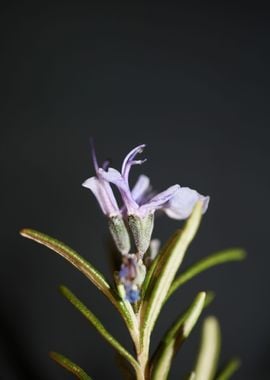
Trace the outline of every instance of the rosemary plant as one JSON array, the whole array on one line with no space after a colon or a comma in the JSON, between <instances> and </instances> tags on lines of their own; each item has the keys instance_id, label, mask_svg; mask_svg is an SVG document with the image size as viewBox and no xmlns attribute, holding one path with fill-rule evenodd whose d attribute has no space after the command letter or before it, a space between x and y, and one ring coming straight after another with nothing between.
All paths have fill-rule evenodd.
<instances>
[{"instance_id":1,"label":"rosemary plant","mask_svg":"<svg viewBox=\"0 0 270 380\"><path fill-rule=\"evenodd\" d=\"M172 294L193 277L213 266L232 261L241 261L245 256L243 249L230 249L215 253L201 260L184 271L177 273L187 250L198 230L203 215L207 210L210 199L187 187L173 186L158 194L153 191L148 177L142 174L133 188L129 187L129 171L134 164L141 164L146 160L135 160L136 156L143 151L145 145L140 145L132 150L123 161L121 172L109 166L108 161L99 167L93 146L92 151L95 175L85 181L82 185L92 191L108 221L108 227L122 262L114 276L115 282L111 285L95 267L64 243L35 230L29 229L21 229L21 235L46 246L63 257L86 276L104 295L114 306L121 316L128 330L134 346L134 353L128 352L118 340L114 338L101 322L68 288L61 286L60 290L62 294L92 325L117 352L128 365L123 364L125 371L125 378L141 380L164 380L168 378L173 358L181 346L191 333L205 307L212 301L213 293L200 291L191 304L183 314L178 317L162 338L153 355L150 355L151 335L161 310ZM200 347L196 363L187 378L191 380L228 380L239 366L238 359L232 359L223 369L218 371L218 361L220 350L220 331L217 319L211 315L204 320ZM186 220L185 225L174 233L163 248L159 249L159 241L152 238L156 210L164 212L168 217L178 220ZM51 358L72 373L80 380L92 379L83 369L62 354L50 352ZM110 184L114 184L120 193L123 204L119 207Z\"/></svg>"}]
</instances>

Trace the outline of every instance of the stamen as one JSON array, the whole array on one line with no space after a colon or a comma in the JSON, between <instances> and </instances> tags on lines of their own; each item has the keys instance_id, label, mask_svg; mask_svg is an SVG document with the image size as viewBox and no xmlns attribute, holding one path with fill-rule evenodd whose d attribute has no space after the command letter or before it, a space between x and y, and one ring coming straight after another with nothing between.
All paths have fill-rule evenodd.
<instances>
[{"instance_id":1,"label":"stamen","mask_svg":"<svg viewBox=\"0 0 270 380\"><path fill-rule=\"evenodd\" d=\"M90 139L91 152L93 164L96 174L98 174L99 168L99 167L96 154L94 145L94 141L92 137Z\"/></svg>"},{"instance_id":2,"label":"stamen","mask_svg":"<svg viewBox=\"0 0 270 380\"><path fill-rule=\"evenodd\" d=\"M146 162L147 160L147 158L140 160L134 160L129 162L129 164L130 166L138 164L140 165Z\"/></svg>"},{"instance_id":3,"label":"stamen","mask_svg":"<svg viewBox=\"0 0 270 380\"><path fill-rule=\"evenodd\" d=\"M127 179L129 172L131 163L137 154L142 153L146 145L144 144L143 144L136 147L132 150L129 153L125 158L123 162L121 171L123 176L123 177Z\"/></svg>"},{"instance_id":4,"label":"stamen","mask_svg":"<svg viewBox=\"0 0 270 380\"><path fill-rule=\"evenodd\" d=\"M125 157L125 158L123 162L121 172L124 179L128 182L128 178L130 169L132 165L137 163L140 164L144 162L144 160L137 160L139 161L134 160L135 156L140 153L142 153L146 145L144 144L141 145L136 147Z\"/></svg>"}]
</instances>

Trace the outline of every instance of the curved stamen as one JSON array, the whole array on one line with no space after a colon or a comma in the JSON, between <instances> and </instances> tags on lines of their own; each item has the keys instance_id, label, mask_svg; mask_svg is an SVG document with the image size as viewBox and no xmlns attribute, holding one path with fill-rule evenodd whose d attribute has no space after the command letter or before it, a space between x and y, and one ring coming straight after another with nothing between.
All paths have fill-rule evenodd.
<instances>
[{"instance_id":1,"label":"curved stamen","mask_svg":"<svg viewBox=\"0 0 270 380\"><path fill-rule=\"evenodd\" d=\"M144 160L134 160L135 156L140 153L142 153L146 145L144 144L143 144L136 147L128 153L123 162L121 170L122 175L125 180L128 181L128 177L131 166L135 164L141 164L146 161Z\"/></svg>"}]
</instances>

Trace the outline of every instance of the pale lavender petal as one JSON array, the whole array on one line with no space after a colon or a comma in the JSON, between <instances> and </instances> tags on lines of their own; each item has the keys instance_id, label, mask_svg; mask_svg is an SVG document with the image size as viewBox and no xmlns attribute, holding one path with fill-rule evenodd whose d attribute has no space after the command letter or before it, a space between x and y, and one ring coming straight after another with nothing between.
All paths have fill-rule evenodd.
<instances>
[{"instance_id":1,"label":"pale lavender petal","mask_svg":"<svg viewBox=\"0 0 270 380\"><path fill-rule=\"evenodd\" d=\"M99 172L100 177L106 181L113 183L117 187L120 192L125 206L128 212L132 212L133 210L138 208L138 207L137 203L133 200L129 187L128 183L125 181L120 172L113 168L108 168L107 172L101 168L100 167Z\"/></svg>"},{"instance_id":2,"label":"pale lavender petal","mask_svg":"<svg viewBox=\"0 0 270 380\"><path fill-rule=\"evenodd\" d=\"M146 212L152 212L160 208L166 203L179 191L180 187L179 185L173 185L166 190L160 193L155 196L147 203L140 207L140 209L142 212L142 214Z\"/></svg>"},{"instance_id":3,"label":"pale lavender petal","mask_svg":"<svg viewBox=\"0 0 270 380\"><path fill-rule=\"evenodd\" d=\"M149 177L148 177L144 175L140 175L131 192L133 199L138 203L140 203L141 200L144 196L146 194L150 191L151 191L150 181Z\"/></svg>"},{"instance_id":4,"label":"pale lavender petal","mask_svg":"<svg viewBox=\"0 0 270 380\"><path fill-rule=\"evenodd\" d=\"M143 145L140 145L131 150L125 158L123 162L121 171L123 178L127 181L128 181L128 177L131 166L135 164L141 164L147 160L137 160L135 161L134 159L137 154L142 153L146 145L145 144L141 144Z\"/></svg>"},{"instance_id":5,"label":"pale lavender petal","mask_svg":"<svg viewBox=\"0 0 270 380\"><path fill-rule=\"evenodd\" d=\"M206 197L200 194L195 190L191 189L187 187L181 187L175 194L164 206L162 209L168 216L174 219L180 220L185 219L189 217L197 201L201 200L203 203L203 213L207 210L210 198L207 195Z\"/></svg>"},{"instance_id":6,"label":"pale lavender petal","mask_svg":"<svg viewBox=\"0 0 270 380\"><path fill-rule=\"evenodd\" d=\"M200 194L199 195L199 199L203 202L203 206L202 210L203 214L207 211L209 204L210 200L210 196L204 196Z\"/></svg>"},{"instance_id":7,"label":"pale lavender petal","mask_svg":"<svg viewBox=\"0 0 270 380\"><path fill-rule=\"evenodd\" d=\"M109 183L105 181L101 180L96 177L90 177L81 185L91 190L95 196L104 214L110 216L119 214L120 212L115 198Z\"/></svg>"},{"instance_id":8,"label":"pale lavender petal","mask_svg":"<svg viewBox=\"0 0 270 380\"><path fill-rule=\"evenodd\" d=\"M98 173L101 178L108 182L110 182L112 183L118 187L125 189L126 189L127 186L120 172L117 170L113 168L109 167L107 170L100 168L99 169Z\"/></svg>"}]
</instances>

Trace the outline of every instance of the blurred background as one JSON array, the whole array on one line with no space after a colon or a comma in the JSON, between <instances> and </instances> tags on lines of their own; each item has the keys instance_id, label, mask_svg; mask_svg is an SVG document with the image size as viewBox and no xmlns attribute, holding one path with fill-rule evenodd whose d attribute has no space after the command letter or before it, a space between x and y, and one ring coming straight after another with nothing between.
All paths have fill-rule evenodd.
<instances>
[{"instance_id":1,"label":"blurred background","mask_svg":"<svg viewBox=\"0 0 270 380\"><path fill-rule=\"evenodd\" d=\"M94 173L90 155L89 137L94 138L99 161L110 158L114 167L119 167L124 156L134 146L146 142L147 163L132 170L132 182L142 172L150 176L154 187L160 191L175 183L194 188L203 194L211 196L210 206L195 240L189 250L183 268L212 252L231 247L243 247L249 252L245 263L235 263L217 267L199 276L174 295L162 313L154 334L153 348L164 330L186 307L199 290L215 290L216 299L203 315L214 314L219 318L222 330L221 364L235 355L242 359L242 367L234 379L269 379L269 263L269 121L269 14L266 10L229 5L184 4L173 2L157 2L153 5L113 2L106 4L91 2L43 2L33 5L11 2L1 6L1 134L0 138L1 184L0 212L1 216L1 250L0 377L6 380L51 379L70 379L74 378L48 358L48 351L56 350L70 357L96 379L121 378L114 361L114 352L88 323L58 292L58 284L65 284L93 310L113 335L130 349L130 342L124 326L114 309L83 276L62 259L45 248L19 236L18 231L24 227L32 227L62 240L77 250L111 279L107 241L106 221L90 191L80 184ZM200 336L200 323L175 360L170 379L181 379L194 365ZM181 223L162 216L156 220L154 235L164 242Z\"/></svg>"}]
</instances>

